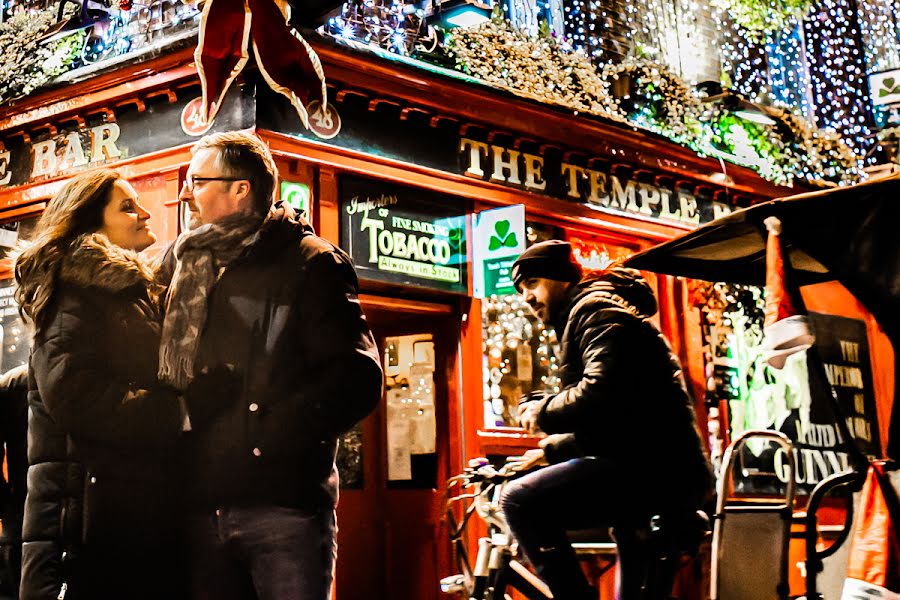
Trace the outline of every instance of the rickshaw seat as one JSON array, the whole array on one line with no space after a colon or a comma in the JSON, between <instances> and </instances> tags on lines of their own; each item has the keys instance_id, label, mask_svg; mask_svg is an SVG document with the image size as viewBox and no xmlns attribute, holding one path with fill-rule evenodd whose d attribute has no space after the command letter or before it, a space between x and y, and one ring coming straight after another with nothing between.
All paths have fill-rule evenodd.
<instances>
[{"instance_id":1,"label":"rickshaw seat","mask_svg":"<svg viewBox=\"0 0 900 600\"><path fill-rule=\"evenodd\" d=\"M791 441L784 435L770 430L748 430L733 441L724 453L722 470L717 489L718 494L713 536L710 596L710 600L764 600L785 599L789 596L788 581L788 555L795 485L794 478L795 471ZM731 501L729 484L740 449L750 438L765 438L780 445L785 452L787 482L785 494L776 500L768 499L761 502Z\"/></svg>"}]
</instances>

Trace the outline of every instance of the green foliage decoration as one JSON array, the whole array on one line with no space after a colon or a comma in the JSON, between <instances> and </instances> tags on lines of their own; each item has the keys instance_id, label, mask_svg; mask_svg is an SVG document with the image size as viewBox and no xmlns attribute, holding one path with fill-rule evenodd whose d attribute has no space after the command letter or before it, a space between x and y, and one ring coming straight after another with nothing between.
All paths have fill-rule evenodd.
<instances>
[{"instance_id":1,"label":"green foliage decoration","mask_svg":"<svg viewBox=\"0 0 900 600\"><path fill-rule=\"evenodd\" d=\"M712 4L726 11L734 23L746 31L748 39L759 42L765 39L768 35L781 31L790 26L792 22L802 20L810 11L814 5L814 0L712 0Z\"/></svg>"},{"instance_id":2,"label":"green foliage decoration","mask_svg":"<svg viewBox=\"0 0 900 600\"><path fill-rule=\"evenodd\" d=\"M795 174L801 169L802 165L793 149L788 146L780 133L767 126L743 119L732 112L713 107L708 111L705 121L707 126L708 142L715 149L726 152L734 157L734 161L754 169L763 177L781 185L791 185Z\"/></svg>"},{"instance_id":3,"label":"green foliage decoration","mask_svg":"<svg viewBox=\"0 0 900 600\"><path fill-rule=\"evenodd\" d=\"M701 107L698 97L668 66L640 57L627 57L622 63L608 63L603 67L602 74L607 83L607 89L615 89L615 82L621 82L626 89L612 100L613 109L627 120L689 147L698 152L703 151L696 141L701 135Z\"/></svg>"},{"instance_id":4,"label":"green foliage decoration","mask_svg":"<svg viewBox=\"0 0 900 600\"><path fill-rule=\"evenodd\" d=\"M48 9L39 11L18 11L0 25L0 48L4 48L0 60L0 104L28 95L70 69L78 62L85 35L85 31L79 31L61 39L45 44L39 42L56 21L56 9Z\"/></svg>"}]
</instances>

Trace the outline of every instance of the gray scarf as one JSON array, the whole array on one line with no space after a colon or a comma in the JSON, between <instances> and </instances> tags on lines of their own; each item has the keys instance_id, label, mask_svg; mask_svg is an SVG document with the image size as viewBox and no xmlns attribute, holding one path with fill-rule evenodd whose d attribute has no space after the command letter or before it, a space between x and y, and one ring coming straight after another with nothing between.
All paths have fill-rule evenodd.
<instances>
[{"instance_id":1,"label":"gray scarf","mask_svg":"<svg viewBox=\"0 0 900 600\"><path fill-rule=\"evenodd\" d=\"M181 236L176 243L174 251L175 266L166 301L166 311L162 331L158 377L163 382L183 391L194 377L194 366L200 335L204 328L208 310L208 297L212 287L227 267L258 239L263 217L241 213L226 218L216 223L206 224Z\"/></svg>"}]
</instances>

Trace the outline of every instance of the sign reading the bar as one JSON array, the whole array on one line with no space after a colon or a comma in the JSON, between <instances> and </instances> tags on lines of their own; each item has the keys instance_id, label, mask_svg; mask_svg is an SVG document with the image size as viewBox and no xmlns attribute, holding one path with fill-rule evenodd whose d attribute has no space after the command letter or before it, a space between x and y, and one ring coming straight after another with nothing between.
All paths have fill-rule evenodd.
<instances>
[{"instance_id":1,"label":"sign reading the bar","mask_svg":"<svg viewBox=\"0 0 900 600\"><path fill-rule=\"evenodd\" d=\"M0 188L19 185L65 175L196 141L195 137L185 132L180 125L183 111L190 105L190 97L186 96L173 103L164 100L147 104L141 112L131 107L117 111L114 117L101 113L91 116L80 122L70 121L71 127L46 132L27 139L18 136L0 143ZM254 97L245 89L227 94L222 108L209 131L223 131L251 127L254 113Z\"/></svg>"},{"instance_id":2,"label":"sign reading the bar","mask_svg":"<svg viewBox=\"0 0 900 600\"><path fill-rule=\"evenodd\" d=\"M516 293L511 274L512 266L516 259L525 249L525 210L523 204L483 211L475 217L473 250L474 254L473 267L474 295L481 298L497 295L510 295Z\"/></svg>"},{"instance_id":3,"label":"sign reading the bar","mask_svg":"<svg viewBox=\"0 0 900 600\"><path fill-rule=\"evenodd\" d=\"M361 277L405 285L413 285L461 293L468 293L468 279L466 233L466 216L447 208L461 204L438 194L374 180L348 177L341 180L340 187L341 207L341 244L352 257Z\"/></svg>"}]
</instances>

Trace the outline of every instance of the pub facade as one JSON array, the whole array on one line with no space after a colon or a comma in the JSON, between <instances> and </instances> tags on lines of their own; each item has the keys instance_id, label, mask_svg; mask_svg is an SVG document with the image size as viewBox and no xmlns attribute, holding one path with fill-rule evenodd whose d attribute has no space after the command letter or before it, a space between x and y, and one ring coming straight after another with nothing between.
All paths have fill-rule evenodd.
<instances>
[{"instance_id":1,"label":"pub facade","mask_svg":"<svg viewBox=\"0 0 900 600\"><path fill-rule=\"evenodd\" d=\"M509 271L513 259L530 244L550 238L569 239L586 269L598 269L745 206L810 189L798 179L791 189L764 179L751 169L706 156L645 129L525 98L435 69L427 70L317 36L310 41L321 59L327 79L328 102L308 105L310 129L304 128L292 106L249 68L233 85L212 123L205 123L200 112L201 89L190 44L176 43L135 60L93 72L0 106L0 243L10 248L27 240L45 204L72 173L98 166L117 168L129 179L152 214L151 225L160 240L149 252L161 252L186 226L187 218L177 199L195 141L208 132L249 129L270 146L281 173L277 196L311 221L318 233L351 254L360 277L363 307L381 349L386 379L385 398L375 413L345 437L338 460L342 476L336 598L439 598L438 580L455 571L443 508L444 483L475 457L514 455L537 444L513 420L518 397L534 389L555 389L555 334L534 319L512 289ZM708 302L718 292L683 279L646 273L661 302L658 322L682 361L696 401L697 416L715 460L740 418L750 425L731 379L740 376L727 355L729 329ZM809 309L847 334L835 334L834 381L847 381L859 435L876 455L886 442L893 376L890 345L871 316L840 286L823 284L804 291ZM811 484L843 466L827 430L812 426L798 430L799 477ZM8 264L1 283L3 340L2 371L28 360L27 327L17 318ZM857 353L841 355L842 341L856 343ZM641 423L623 423L640 443ZM652 478L654 465L641 465Z\"/></svg>"}]
</instances>

